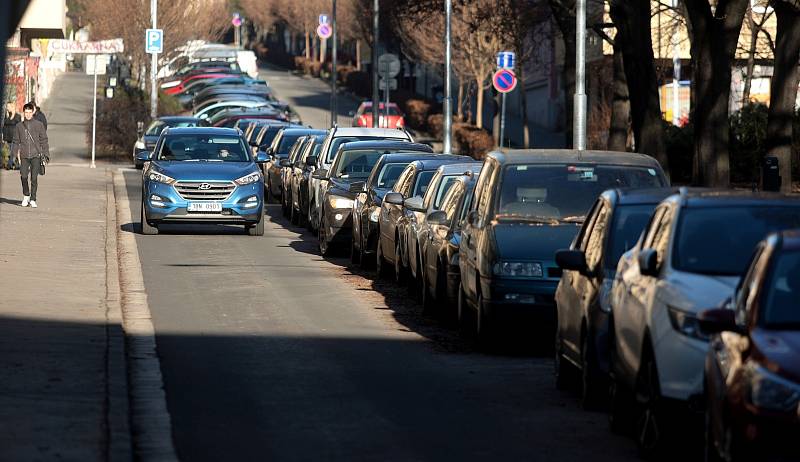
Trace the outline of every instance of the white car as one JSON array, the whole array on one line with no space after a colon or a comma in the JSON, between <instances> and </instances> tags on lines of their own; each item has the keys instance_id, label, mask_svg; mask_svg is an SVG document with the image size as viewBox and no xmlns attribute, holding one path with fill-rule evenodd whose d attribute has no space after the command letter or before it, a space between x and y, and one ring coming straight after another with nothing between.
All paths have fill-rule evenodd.
<instances>
[{"instance_id":1,"label":"white car","mask_svg":"<svg viewBox=\"0 0 800 462\"><path fill-rule=\"evenodd\" d=\"M344 143L356 141L366 141L385 140L414 142L412 136L403 129L369 128L344 128L334 127L328 131L328 135L323 143L314 170L328 170L331 166L340 146ZM321 195L323 190L323 180L312 176L310 180L309 195L308 227L314 230L318 229L320 214Z\"/></svg>"},{"instance_id":2,"label":"white car","mask_svg":"<svg viewBox=\"0 0 800 462\"><path fill-rule=\"evenodd\" d=\"M720 306L732 295L756 244L769 232L800 225L800 200L777 196L761 196L743 192L681 189L681 193L666 198L655 210L637 245L620 259L611 293L612 321L612 422L614 426L632 416L639 447L643 454L651 454L662 448L667 434L674 429L669 422L676 412L684 409L694 410L702 404L704 363L710 337L700 329L697 314L703 310Z\"/></svg>"},{"instance_id":3,"label":"white car","mask_svg":"<svg viewBox=\"0 0 800 462\"><path fill-rule=\"evenodd\" d=\"M201 109L193 116L199 119L208 119L218 112L226 109L247 108L256 108L268 106L272 106L272 104L268 102L262 101L228 100L230 101L224 101L212 104Z\"/></svg>"}]
</instances>

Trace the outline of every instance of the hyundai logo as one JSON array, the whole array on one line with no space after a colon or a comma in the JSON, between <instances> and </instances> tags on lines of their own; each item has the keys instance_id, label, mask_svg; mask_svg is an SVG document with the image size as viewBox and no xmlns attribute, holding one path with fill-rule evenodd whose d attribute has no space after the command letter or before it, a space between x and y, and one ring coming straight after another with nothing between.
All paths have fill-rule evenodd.
<instances>
[{"instance_id":1,"label":"hyundai logo","mask_svg":"<svg viewBox=\"0 0 800 462\"><path fill-rule=\"evenodd\" d=\"M199 190L208 190L212 188L212 185L208 183L201 183L198 187Z\"/></svg>"}]
</instances>

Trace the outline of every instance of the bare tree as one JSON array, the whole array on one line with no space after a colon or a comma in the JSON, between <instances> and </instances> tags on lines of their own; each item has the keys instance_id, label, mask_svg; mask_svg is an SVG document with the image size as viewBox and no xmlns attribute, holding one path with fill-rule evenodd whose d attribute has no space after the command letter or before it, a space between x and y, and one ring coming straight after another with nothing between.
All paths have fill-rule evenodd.
<instances>
[{"instance_id":1,"label":"bare tree","mask_svg":"<svg viewBox=\"0 0 800 462\"><path fill-rule=\"evenodd\" d=\"M767 46L768 54L761 53L764 47L759 45L759 37L764 36L765 41L769 42L764 34L767 21L773 16L774 10L766 7L766 1L764 1L765 5L755 10L752 3L748 3L745 22L746 30L749 35L748 45L746 49L742 50L747 57L746 69L744 75L744 88L741 101L742 105L749 104L754 70L756 60L760 58L768 58L774 54L774 50Z\"/></svg>"}]
</instances>

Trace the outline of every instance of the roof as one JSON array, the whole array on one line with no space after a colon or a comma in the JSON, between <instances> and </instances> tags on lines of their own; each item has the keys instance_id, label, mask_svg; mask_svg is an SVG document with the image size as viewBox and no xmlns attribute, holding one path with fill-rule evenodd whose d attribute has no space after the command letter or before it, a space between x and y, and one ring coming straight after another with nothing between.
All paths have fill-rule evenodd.
<instances>
[{"instance_id":1,"label":"roof","mask_svg":"<svg viewBox=\"0 0 800 462\"><path fill-rule=\"evenodd\" d=\"M800 230L788 230L777 233L780 238L780 247L784 250L795 251L800 250Z\"/></svg>"},{"instance_id":2,"label":"roof","mask_svg":"<svg viewBox=\"0 0 800 462\"><path fill-rule=\"evenodd\" d=\"M429 153L413 152L395 152L397 153L384 154L379 161L385 163L408 163L419 160L426 159L430 159L434 158L440 154Z\"/></svg>"},{"instance_id":3,"label":"roof","mask_svg":"<svg viewBox=\"0 0 800 462\"><path fill-rule=\"evenodd\" d=\"M345 143L340 146L340 150L366 150L370 149L379 150L392 150L415 151L429 153L433 153L433 151L430 145L419 143L412 143L404 141L388 140L378 140L356 141Z\"/></svg>"},{"instance_id":4,"label":"roof","mask_svg":"<svg viewBox=\"0 0 800 462\"><path fill-rule=\"evenodd\" d=\"M301 127L299 128L286 128L282 131L284 136L289 135L301 135L299 136L308 135L322 135L327 133L327 130L309 128L307 127Z\"/></svg>"},{"instance_id":5,"label":"roof","mask_svg":"<svg viewBox=\"0 0 800 462\"><path fill-rule=\"evenodd\" d=\"M583 151L564 149L516 149L518 150L494 151L486 156L491 157L504 164L545 163L578 163L601 164L623 165L649 167L661 167L654 158L643 154L625 152L603 151L595 151L589 150Z\"/></svg>"},{"instance_id":6,"label":"roof","mask_svg":"<svg viewBox=\"0 0 800 462\"><path fill-rule=\"evenodd\" d=\"M657 204L672 195L678 193L679 188L673 187L666 187L664 188L617 188L606 191L603 194L612 199L615 203L622 205L634 205Z\"/></svg>"},{"instance_id":7,"label":"roof","mask_svg":"<svg viewBox=\"0 0 800 462\"><path fill-rule=\"evenodd\" d=\"M714 206L738 206L745 205L776 206L785 205L800 206L800 196L769 192L757 192L741 190L702 188L681 188L680 193L672 196L668 199L676 201L680 201L683 206L693 207Z\"/></svg>"},{"instance_id":8,"label":"roof","mask_svg":"<svg viewBox=\"0 0 800 462\"><path fill-rule=\"evenodd\" d=\"M191 116L159 116L156 120L167 122L185 122L189 121L200 122L201 119Z\"/></svg>"},{"instance_id":9,"label":"roof","mask_svg":"<svg viewBox=\"0 0 800 462\"><path fill-rule=\"evenodd\" d=\"M398 129L378 128L345 127L335 129L334 137L349 136L371 136L391 138L410 138L409 134L403 130Z\"/></svg>"},{"instance_id":10,"label":"roof","mask_svg":"<svg viewBox=\"0 0 800 462\"><path fill-rule=\"evenodd\" d=\"M463 174L466 172L479 173L483 165L481 161L476 160L472 162L466 162L447 164L441 165L438 169L445 175L456 175Z\"/></svg>"},{"instance_id":11,"label":"roof","mask_svg":"<svg viewBox=\"0 0 800 462\"><path fill-rule=\"evenodd\" d=\"M372 107L374 102L370 101L364 101L360 104L366 107ZM389 107L399 107L397 103L393 102L389 102ZM379 108L381 107L385 107L385 103L381 102L380 104L379 102Z\"/></svg>"},{"instance_id":12,"label":"roof","mask_svg":"<svg viewBox=\"0 0 800 462\"><path fill-rule=\"evenodd\" d=\"M417 161L420 166L422 171L435 170L444 164L455 163L468 163L471 158L466 156L438 154L430 158L420 159Z\"/></svg>"},{"instance_id":13,"label":"roof","mask_svg":"<svg viewBox=\"0 0 800 462\"><path fill-rule=\"evenodd\" d=\"M210 127L172 127L165 129L164 133L172 135L194 134L201 135L226 135L239 136L241 132L237 129L232 128Z\"/></svg>"}]
</instances>

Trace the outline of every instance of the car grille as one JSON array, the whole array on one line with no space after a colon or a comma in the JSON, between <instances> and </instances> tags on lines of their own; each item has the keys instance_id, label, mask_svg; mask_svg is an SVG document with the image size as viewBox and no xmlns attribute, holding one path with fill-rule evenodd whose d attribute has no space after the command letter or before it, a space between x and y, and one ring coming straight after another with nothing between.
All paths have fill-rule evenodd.
<instances>
[{"instance_id":1,"label":"car grille","mask_svg":"<svg viewBox=\"0 0 800 462\"><path fill-rule=\"evenodd\" d=\"M173 185L181 197L186 200L199 201L205 200L214 201L223 201L230 196L236 187L233 182L225 181L179 181Z\"/></svg>"}]
</instances>

